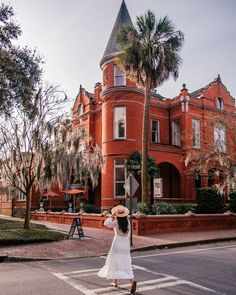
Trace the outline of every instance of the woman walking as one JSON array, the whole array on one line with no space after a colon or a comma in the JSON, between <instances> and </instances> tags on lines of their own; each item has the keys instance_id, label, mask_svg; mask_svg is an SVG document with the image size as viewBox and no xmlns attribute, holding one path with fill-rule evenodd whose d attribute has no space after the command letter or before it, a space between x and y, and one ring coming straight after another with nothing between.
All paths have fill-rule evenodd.
<instances>
[{"instance_id":1,"label":"woman walking","mask_svg":"<svg viewBox=\"0 0 236 295\"><path fill-rule=\"evenodd\" d=\"M104 267L97 273L100 277L113 280L110 286L118 287L117 280L122 279L129 279L131 282L131 294L135 294L137 282L134 277L132 268L131 264L130 247L130 223L128 219L129 209L121 205L119 205L111 209L112 214L104 223L105 226L112 228L114 228L115 235L109 252Z\"/></svg>"}]
</instances>

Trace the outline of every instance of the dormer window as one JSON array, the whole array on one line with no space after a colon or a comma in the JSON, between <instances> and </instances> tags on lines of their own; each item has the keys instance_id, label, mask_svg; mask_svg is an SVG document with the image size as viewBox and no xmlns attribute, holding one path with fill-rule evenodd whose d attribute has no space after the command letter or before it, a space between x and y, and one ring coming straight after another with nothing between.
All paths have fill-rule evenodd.
<instances>
[{"instance_id":1,"label":"dormer window","mask_svg":"<svg viewBox=\"0 0 236 295\"><path fill-rule=\"evenodd\" d=\"M222 110L224 109L224 103L222 98L220 96L218 99L217 97L216 103L217 109Z\"/></svg>"},{"instance_id":2,"label":"dormer window","mask_svg":"<svg viewBox=\"0 0 236 295\"><path fill-rule=\"evenodd\" d=\"M126 85L126 76L125 71L124 71L118 67L119 66L115 64L114 67L114 86L122 86Z\"/></svg>"},{"instance_id":3,"label":"dormer window","mask_svg":"<svg viewBox=\"0 0 236 295\"><path fill-rule=\"evenodd\" d=\"M80 104L78 108L78 112L77 110L78 113L78 117L79 116L83 114L83 104Z\"/></svg>"}]
</instances>

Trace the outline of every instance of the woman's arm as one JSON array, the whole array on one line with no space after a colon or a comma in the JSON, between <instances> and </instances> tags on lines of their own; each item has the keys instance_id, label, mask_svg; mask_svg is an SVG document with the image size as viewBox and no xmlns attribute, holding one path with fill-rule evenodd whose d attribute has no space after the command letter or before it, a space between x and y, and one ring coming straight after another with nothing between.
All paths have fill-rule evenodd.
<instances>
[{"instance_id":1,"label":"woman's arm","mask_svg":"<svg viewBox=\"0 0 236 295\"><path fill-rule=\"evenodd\" d=\"M115 219L113 222L112 217L113 216L111 216L107 218L104 223L104 226L112 228L116 226L117 222Z\"/></svg>"}]
</instances>

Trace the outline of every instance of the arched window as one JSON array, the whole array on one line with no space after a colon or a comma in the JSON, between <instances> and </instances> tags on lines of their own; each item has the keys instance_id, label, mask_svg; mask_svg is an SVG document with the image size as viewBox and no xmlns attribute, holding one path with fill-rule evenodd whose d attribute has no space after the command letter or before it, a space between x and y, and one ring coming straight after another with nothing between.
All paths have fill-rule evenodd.
<instances>
[{"instance_id":1,"label":"arched window","mask_svg":"<svg viewBox=\"0 0 236 295\"><path fill-rule=\"evenodd\" d=\"M77 110L79 116L83 114L83 104L80 104L78 108L78 112Z\"/></svg>"},{"instance_id":2,"label":"arched window","mask_svg":"<svg viewBox=\"0 0 236 295\"><path fill-rule=\"evenodd\" d=\"M222 98L220 97L219 96L216 100L216 103L217 109L222 110L224 109L224 102Z\"/></svg>"}]
</instances>

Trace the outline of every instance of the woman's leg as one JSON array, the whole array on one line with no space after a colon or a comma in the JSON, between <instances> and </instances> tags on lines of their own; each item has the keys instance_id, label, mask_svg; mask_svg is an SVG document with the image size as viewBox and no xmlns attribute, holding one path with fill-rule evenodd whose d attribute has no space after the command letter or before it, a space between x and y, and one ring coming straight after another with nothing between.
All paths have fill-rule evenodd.
<instances>
[{"instance_id":1,"label":"woman's leg","mask_svg":"<svg viewBox=\"0 0 236 295\"><path fill-rule=\"evenodd\" d=\"M131 294L134 294L136 290L137 284L137 282L134 277L132 280L131 278Z\"/></svg>"},{"instance_id":2,"label":"woman's leg","mask_svg":"<svg viewBox=\"0 0 236 295\"><path fill-rule=\"evenodd\" d=\"M117 287L117 279L114 279L112 283L109 285L116 287Z\"/></svg>"}]
</instances>

